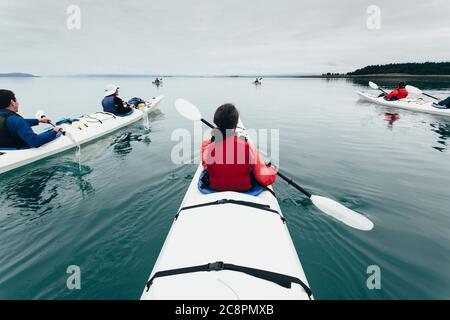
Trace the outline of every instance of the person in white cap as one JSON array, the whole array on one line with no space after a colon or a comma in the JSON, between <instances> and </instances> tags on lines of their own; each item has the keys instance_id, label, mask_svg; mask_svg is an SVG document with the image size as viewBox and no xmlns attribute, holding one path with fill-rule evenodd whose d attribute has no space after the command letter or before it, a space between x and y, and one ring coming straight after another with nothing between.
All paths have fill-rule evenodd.
<instances>
[{"instance_id":1,"label":"person in white cap","mask_svg":"<svg viewBox=\"0 0 450 320\"><path fill-rule=\"evenodd\" d=\"M108 84L105 89L105 96L102 101L103 111L115 114L120 115L126 114L132 111L132 109L126 105L122 99L118 97L119 93L119 86L112 84Z\"/></svg>"}]
</instances>

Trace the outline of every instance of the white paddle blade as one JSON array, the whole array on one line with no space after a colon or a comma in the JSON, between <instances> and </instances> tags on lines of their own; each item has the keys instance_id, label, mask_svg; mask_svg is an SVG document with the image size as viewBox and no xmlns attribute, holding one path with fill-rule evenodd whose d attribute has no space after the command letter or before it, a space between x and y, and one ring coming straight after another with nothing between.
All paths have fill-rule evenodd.
<instances>
[{"instance_id":1,"label":"white paddle blade","mask_svg":"<svg viewBox=\"0 0 450 320\"><path fill-rule=\"evenodd\" d=\"M175 106L178 112L184 117L193 121L197 121L201 120L202 117L200 112L197 107L188 101L184 99L177 99L175 102Z\"/></svg>"},{"instance_id":2,"label":"white paddle blade","mask_svg":"<svg viewBox=\"0 0 450 320\"><path fill-rule=\"evenodd\" d=\"M371 81L369 81L369 86L373 89L378 90L379 88L379 86L373 82Z\"/></svg>"},{"instance_id":3,"label":"white paddle blade","mask_svg":"<svg viewBox=\"0 0 450 320\"><path fill-rule=\"evenodd\" d=\"M42 110L38 110L35 115L36 120L37 119L42 119L40 118L45 117L45 112Z\"/></svg>"},{"instance_id":4,"label":"white paddle blade","mask_svg":"<svg viewBox=\"0 0 450 320\"><path fill-rule=\"evenodd\" d=\"M408 92L417 94L421 94L423 93L421 89L420 91L420 89L410 85L408 85L405 87Z\"/></svg>"},{"instance_id":5,"label":"white paddle blade","mask_svg":"<svg viewBox=\"0 0 450 320\"><path fill-rule=\"evenodd\" d=\"M319 196L314 195L310 198L314 205L323 212L331 216L349 226L359 230L365 231L369 231L373 229L374 225L369 219L358 213L331 199Z\"/></svg>"}]
</instances>

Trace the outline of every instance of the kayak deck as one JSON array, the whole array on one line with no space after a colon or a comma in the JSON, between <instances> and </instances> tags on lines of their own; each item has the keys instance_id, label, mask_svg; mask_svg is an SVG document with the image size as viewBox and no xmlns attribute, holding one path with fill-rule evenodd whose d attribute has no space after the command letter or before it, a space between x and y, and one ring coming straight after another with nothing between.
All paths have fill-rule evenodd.
<instances>
[{"instance_id":1,"label":"kayak deck","mask_svg":"<svg viewBox=\"0 0 450 320\"><path fill-rule=\"evenodd\" d=\"M0 150L0 174L50 156L70 149L76 147L74 140L81 145L97 139L140 120L154 110L163 98L163 96L158 96L148 101L145 107L138 110L134 109L130 115L124 116L117 116L107 113L100 112L93 114L79 117L80 121L78 127L67 123L60 124L66 133L65 137L62 135L56 139L38 148L34 148L15 150Z\"/></svg>"},{"instance_id":2,"label":"kayak deck","mask_svg":"<svg viewBox=\"0 0 450 320\"><path fill-rule=\"evenodd\" d=\"M203 169L199 166L190 185L171 228L149 279L158 272L219 262L271 272L297 278L307 286L307 280L275 196L266 190L257 197L236 192L219 192L203 195L198 189L197 183ZM309 296L301 284L290 283L291 288L286 288L276 282L256 277L243 272L227 270L213 271L190 272L155 278L149 287L144 289L141 299L247 299L251 300L268 299L287 299L308 300Z\"/></svg>"},{"instance_id":3,"label":"kayak deck","mask_svg":"<svg viewBox=\"0 0 450 320\"><path fill-rule=\"evenodd\" d=\"M442 109L436 108L431 105L434 103L420 99L403 99L395 101L390 101L386 100L382 97L378 97L361 91L357 91L358 96L362 99L366 101L372 102L377 104L390 107L403 109L418 112L422 112L446 116L450 116L450 109Z\"/></svg>"}]
</instances>

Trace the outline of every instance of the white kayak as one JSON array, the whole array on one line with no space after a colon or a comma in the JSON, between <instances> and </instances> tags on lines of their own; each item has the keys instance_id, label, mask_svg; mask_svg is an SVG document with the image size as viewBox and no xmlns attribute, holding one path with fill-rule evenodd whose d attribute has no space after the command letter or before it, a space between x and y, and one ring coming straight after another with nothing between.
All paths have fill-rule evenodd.
<instances>
[{"instance_id":1,"label":"white kayak","mask_svg":"<svg viewBox=\"0 0 450 320\"><path fill-rule=\"evenodd\" d=\"M382 97L380 97L363 92L357 90L357 93L361 99L381 105L395 108L399 108L417 112L422 112L441 115L446 116L450 116L450 109L440 109L433 106L433 102L422 100L424 99L403 99L395 101L390 101L386 100Z\"/></svg>"},{"instance_id":2,"label":"white kayak","mask_svg":"<svg viewBox=\"0 0 450 320\"><path fill-rule=\"evenodd\" d=\"M158 96L147 101L141 108L133 109L131 114L124 116L119 116L109 113L99 112L89 115L81 116L69 123L64 123L60 125L66 134L38 148L21 149L17 150L0 149L0 174L50 156L89 142L104 136L112 132L136 122L141 119L148 116L151 111L155 110L160 101L163 99L163 96Z\"/></svg>"},{"instance_id":3,"label":"white kayak","mask_svg":"<svg viewBox=\"0 0 450 320\"><path fill-rule=\"evenodd\" d=\"M306 277L276 198L271 191L263 191L258 197L237 192L219 192L208 194L201 193L198 188L198 181L203 169L200 165L194 176L180 207L141 297L142 300L185 300L199 300L246 299L250 300L281 299L306 300L312 298ZM240 134L248 135L241 124Z\"/></svg>"}]
</instances>

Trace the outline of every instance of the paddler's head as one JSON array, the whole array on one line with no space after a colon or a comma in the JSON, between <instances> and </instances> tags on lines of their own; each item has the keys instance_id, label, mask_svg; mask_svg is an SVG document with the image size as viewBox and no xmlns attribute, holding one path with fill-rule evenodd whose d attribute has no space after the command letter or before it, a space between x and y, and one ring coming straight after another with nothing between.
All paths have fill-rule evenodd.
<instances>
[{"instance_id":1,"label":"paddler's head","mask_svg":"<svg viewBox=\"0 0 450 320\"><path fill-rule=\"evenodd\" d=\"M406 87L406 83L402 81L402 82L399 83L398 88L405 88Z\"/></svg>"},{"instance_id":2,"label":"paddler's head","mask_svg":"<svg viewBox=\"0 0 450 320\"><path fill-rule=\"evenodd\" d=\"M110 95L118 96L119 94L119 86L112 84L110 84L105 87L105 96L112 96Z\"/></svg>"},{"instance_id":3,"label":"paddler's head","mask_svg":"<svg viewBox=\"0 0 450 320\"><path fill-rule=\"evenodd\" d=\"M0 89L0 109L6 109L10 110L14 112L18 112L19 107L19 103L16 97L15 96L14 92L10 91L11 90Z\"/></svg>"},{"instance_id":4,"label":"paddler's head","mask_svg":"<svg viewBox=\"0 0 450 320\"><path fill-rule=\"evenodd\" d=\"M219 107L216 111L214 115L214 122L222 134L223 137L225 137L227 132L235 130L238 124L239 118L239 113L235 106L231 103L227 103Z\"/></svg>"}]
</instances>

